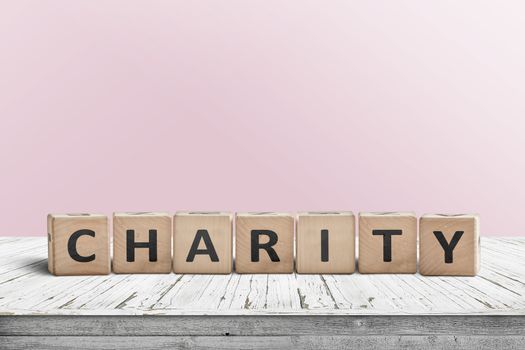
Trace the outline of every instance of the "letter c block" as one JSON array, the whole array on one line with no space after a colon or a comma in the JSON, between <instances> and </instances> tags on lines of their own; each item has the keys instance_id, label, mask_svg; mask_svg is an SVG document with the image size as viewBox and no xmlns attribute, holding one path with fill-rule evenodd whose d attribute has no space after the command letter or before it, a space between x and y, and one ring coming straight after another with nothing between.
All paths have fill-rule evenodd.
<instances>
[{"instance_id":1,"label":"letter c block","mask_svg":"<svg viewBox=\"0 0 525 350\"><path fill-rule=\"evenodd\" d=\"M236 250L235 269L237 273L262 273L266 274L279 273L292 273L294 265L293 256L294 230L295 222L294 218L291 214L283 213L261 212L259 213L238 213L236 217Z\"/></svg>"},{"instance_id":2,"label":"letter c block","mask_svg":"<svg viewBox=\"0 0 525 350\"><path fill-rule=\"evenodd\" d=\"M109 245L108 222L107 217L103 215L82 213L83 214L49 214L47 218L48 234L48 270L53 274L58 276L71 275L105 275L110 273L110 254Z\"/></svg>"}]
</instances>

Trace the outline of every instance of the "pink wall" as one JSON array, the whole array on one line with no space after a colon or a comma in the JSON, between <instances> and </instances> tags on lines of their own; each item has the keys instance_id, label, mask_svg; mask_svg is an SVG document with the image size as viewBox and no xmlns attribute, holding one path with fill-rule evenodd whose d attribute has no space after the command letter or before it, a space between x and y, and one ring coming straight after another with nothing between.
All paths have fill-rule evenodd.
<instances>
[{"instance_id":1,"label":"pink wall","mask_svg":"<svg viewBox=\"0 0 525 350\"><path fill-rule=\"evenodd\" d=\"M44 235L47 212L146 210L212 209L297 211L306 209L389 210L414 210L418 212L479 212L484 235L519 235L525 233L523 214L525 199L525 7L522 2L458 1L242 1L3 1L0 5L0 153L2 163L0 189L0 235Z\"/></svg>"}]
</instances>

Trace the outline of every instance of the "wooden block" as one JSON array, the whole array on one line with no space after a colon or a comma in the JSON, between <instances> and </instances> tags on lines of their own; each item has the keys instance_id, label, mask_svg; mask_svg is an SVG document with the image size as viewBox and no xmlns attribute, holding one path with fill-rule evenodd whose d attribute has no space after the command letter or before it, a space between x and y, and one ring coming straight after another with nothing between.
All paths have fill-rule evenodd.
<instances>
[{"instance_id":1,"label":"wooden block","mask_svg":"<svg viewBox=\"0 0 525 350\"><path fill-rule=\"evenodd\" d=\"M108 222L107 216L96 214L91 214L84 213L80 214L49 214L47 218L48 232L48 270L55 275L104 275L110 273L110 260L109 245Z\"/></svg>"},{"instance_id":2,"label":"wooden block","mask_svg":"<svg viewBox=\"0 0 525 350\"><path fill-rule=\"evenodd\" d=\"M296 262L296 271L299 273L322 274L353 273L355 270L355 219L353 213L349 212L306 212L297 214Z\"/></svg>"},{"instance_id":3,"label":"wooden block","mask_svg":"<svg viewBox=\"0 0 525 350\"><path fill-rule=\"evenodd\" d=\"M175 273L186 273L227 274L232 272L232 227L233 217L231 213L223 212L177 212L174 218L174 235L173 248L174 256L173 265Z\"/></svg>"},{"instance_id":4,"label":"wooden block","mask_svg":"<svg viewBox=\"0 0 525 350\"><path fill-rule=\"evenodd\" d=\"M144 212L136 213L114 213L113 218L113 271L116 273L170 273L172 264L171 254L172 221L169 213Z\"/></svg>"},{"instance_id":5,"label":"wooden block","mask_svg":"<svg viewBox=\"0 0 525 350\"><path fill-rule=\"evenodd\" d=\"M417 265L417 220L415 214L410 212L390 212L386 213L359 213L359 247L358 268L360 273L416 273Z\"/></svg>"},{"instance_id":6,"label":"wooden block","mask_svg":"<svg viewBox=\"0 0 525 350\"><path fill-rule=\"evenodd\" d=\"M263 273L267 274L276 273L293 273L293 267L294 220L292 215L285 213L260 212L258 213L238 213L236 216L236 251L235 268L237 273Z\"/></svg>"},{"instance_id":7,"label":"wooden block","mask_svg":"<svg viewBox=\"0 0 525 350\"><path fill-rule=\"evenodd\" d=\"M479 217L474 214L447 215L443 214L427 214L420 217L420 269L420 274L425 275L475 276L479 272L480 264L480 248Z\"/></svg>"}]
</instances>

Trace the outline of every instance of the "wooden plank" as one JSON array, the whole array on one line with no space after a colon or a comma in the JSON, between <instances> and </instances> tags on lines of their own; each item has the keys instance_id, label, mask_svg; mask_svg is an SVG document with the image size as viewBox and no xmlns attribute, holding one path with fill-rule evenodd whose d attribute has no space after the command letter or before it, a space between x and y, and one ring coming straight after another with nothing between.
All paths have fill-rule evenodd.
<instances>
[{"instance_id":1,"label":"wooden plank","mask_svg":"<svg viewBox=\"0 0 525 350\"><path fill-rule=\"evenodd\" d=\"M45 237L0 240L0 259L5 263L0 265L0 314L85 315L302 315L310 314L321 315L438 315L442 314L451 315L471 314L476 315L525 315L525 271L522 267L522 258L525 254L525 238L482 238L482 269L477 277L429 277L418 275L363 275L356 273L349 275L298 275L294 274L272 275L180 275L176 274L156 275L126 275L54 277L47 272L47 246Z\"/></svg>"},{"instance_id":2,"label":"wooden plank","mask_svg":"<svg viewBox=\"0 0 525 350\"><path fill-rule=\"evenodd\" d=\"M240 336L279 336L292 334L299 335L336 335L340 336L389 335L393 336L412 335L462 335L467 334L480 336L515 335L522 335L525 328L525 318L521 316L416 316L412 315L402 316L335 316L320 315L298 316L205 316L75 316L73 322L71 316L0 316L0 335L33 336L145 336L149 335L162 336L219 336L223 335Z\"/></svg>"},{"instance_id":3,"label":"wooden plank","mask_svg":"<svg viewBox=\"0 0 525 350\"><path fill-rule=\"evenodd\" d=\"M285 349L325 348L336 349L406 349L410 348L429 349L459 348L464 349L521 349L525 336L493 336L489 337L469 336L403 336L399 337L379 336L350 337L346 336L294 336L236 337L211 337L207 336L197 337L166 337L162 336L130 337L50 337L0 337L0 347L5 348L24 350L28 348L51 349L69 349L73 348L96 349L124 349L137 348L160 349L173 348L196 349L266 349L270 348Z\"/></svg>"}]
</instances>

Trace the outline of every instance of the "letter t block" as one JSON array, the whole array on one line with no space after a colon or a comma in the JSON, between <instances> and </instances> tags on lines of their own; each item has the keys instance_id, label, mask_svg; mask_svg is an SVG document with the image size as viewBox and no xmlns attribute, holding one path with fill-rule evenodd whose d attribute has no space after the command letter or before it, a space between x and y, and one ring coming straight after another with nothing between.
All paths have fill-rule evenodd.
<instances>
[{"instance_id":1,"label":"letter t block","mask_svg":"<svg viewBox=\"0 0 525 350\"><path fill-rule=\"evenodd\" d=\"M420 274L425 275L473 276L479 272L480 264L480 246L479 219L477 215L471 214L448 215L444 214L427 214L420 217Z\"/></svg>"},{"instance_id":2,"label":"letter t block","mask_svg":"<svg viewBox=\"0 0 525 350\"><path fill-rule=\"evenodd\" d=\"M266 274L277 273L293 273L293 254L294 232L295 221L293 216L289 214L283 213L261 212L262 213L238 213L236 217L236 251L235 268L237 273L262 273Z\"/></svg>"},{"instance_id":3,"label":"letter t block","mask_svg":"<svg viewBox=\"0 0 525 350\"><path fill-rule=\"evenodd\" d=\"M108 220L106 216L97 214L49 214L47 219L48 233L48 268L51 273L58 276L69 275L104 275L110 273L110 262L108 224Z\"/></svg>"},{"instance_id":4,"label":"letter t block","mask_svg":"<svg viewBox=\"0 0 525 350\"><path fill-rule=\"evenodd\" d=\"M172 264L171 259L171 248L172 226L171 215L166 213L146 212L140 212L138 213L114 213L113 220L113 271L116 273L170 273Z\"/></svg>"},{"instance_id":5,"label":"letter t block","mask_svg":"<svg viewBox=\"0 0 525 350\"><path fill-rule=\"evenodd\" d=\"M416 273L417 265L417 220L415 214L410 212L406 213L402 212L389 212L385 213L359 213L359 246L358 267L359 273Z\"/></svg>"}]
</instances>

